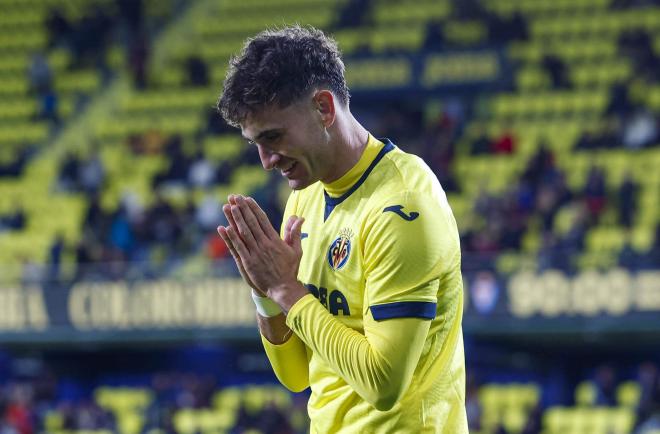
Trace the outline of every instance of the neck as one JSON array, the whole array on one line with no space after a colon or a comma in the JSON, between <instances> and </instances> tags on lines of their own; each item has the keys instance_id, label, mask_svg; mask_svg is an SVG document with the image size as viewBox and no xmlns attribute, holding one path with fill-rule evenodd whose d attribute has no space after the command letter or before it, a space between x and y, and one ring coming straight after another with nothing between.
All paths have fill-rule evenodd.
<instances>
[{"instance_id":1,"label":"neck","mask_svg":"<svg viewBox=\"0 0 660 434\"><path fill-rule=\"evenodd\" d=\"M326 183L330 183L339 179L358 163L367 144L369 133L353 116L347 109L343 114L345 116L337 116L335 123L329 133L331 136L331 148L333 151L333 156L334 164L326 177L320 181Z\"/></svg>"}]
</instances>

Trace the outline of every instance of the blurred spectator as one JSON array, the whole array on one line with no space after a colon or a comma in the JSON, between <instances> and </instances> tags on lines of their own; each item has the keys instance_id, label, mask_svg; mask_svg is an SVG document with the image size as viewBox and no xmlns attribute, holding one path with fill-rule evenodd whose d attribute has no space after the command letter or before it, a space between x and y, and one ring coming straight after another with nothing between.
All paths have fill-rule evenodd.
<instances>
[{"instance_id":1,"label":"blurred spectator","mask_svg":"<svg viewBox=\"0 0 660 434\"><path fill-rule=\"evenodd\" d=\"M40 110L38 116L39 119L51 121L56 124L59 123L58 109L59 101L58 95L51 89L47 89L40 97Z\"/></svg>"},{"instance_id":2,"label":"blurred spectator","mask_svg":"<svg viewBox=\"0 0 660 434\"><path fill-rule=\"evenodd\" d=\"M523 429L521 434L537 434L541 433L543 410L541 405L535 405L530 412L526 423Z\"/></svg>"},{"instance_id":3,"label":"blurred spectator","mask_svg":"<svg viewBox=\"0 0 660 434\"><path fill-rule=\"evenodd\" d=\"M161 154L168 138L159 131L155 129L150 129L143 133L135 133L128 136L127 143L128 146L135 155L144 155Z\"/></svg>"},{"instance_id":4,"label":"blurred spectator","mask_svg":"<svg viewBox=\"0 0 660 434\"><path fill-rule=\"evenodd\" d=\"M69 191L74 191L79 188L78 181L78 176L80 164L80 161L76 155L69 151L65 156L61 164L58 179L60 187Z\"/></svg>"},{"instance_id":5,"label":"blurred spectator","mask_svg":"<svg viewBox=\"0 0 660 434\"><path fill-rule=\"evenodd\" d=\"M532 190L534 198L538 189L543 182L552 182L556 179L557 173L554 155L547 147L544 141L541 141L538 150L530 159L521 177L521 181L527 184Z\"/></svg>"},{"instance_id":6,"label":"blurred spectator","mask_svg":"<svg viewBox=\"0 0 660 434\"><path fill-rule=\"evenodd\" d=\"M637 28L637 29L622 32L619 38L619 46L621 53L631 58L633 62L633 66L636 71L638 76L652 81L657 79L657 72L659 64L659 58L656 56L651 35L644 29Z\"/></svg>"},{"instance_id":7,"label":"blurred spectator","mask_svg":"<svg viewBox=\"0 0 660 434\"><path fill-rule=\"evenodd\" d=\"M543 57L542 65L546 71L547 71L551 78L553 88L558 89L566 89L571 87L570 81L565 64L560 58L555 55L548 54Z\"/></svg>"},{"instance_id":8,"label":"blurred spectator","mask_svg":"<svg viewBox=\"0 0 660 434\"><path fill-rule=\"evenodd\" d=\"M90 197L88 209L84 221L84 225L93 231L103 230L106 222L106 217L105 213L101 207L100 198L97 194Z\"/></svg>"},{"instance_id":9,"label":"blurred spectator","mask_svg":"<svg viewBox=\"0 0 660 434\"><path fill-rule=\"evenodd\" d=\"M589 172L584 190L584 194L585 200L589 214L591 224L596 224L606 205L606 192L604 171L598 167L592 166Z\"/></svg>"},{"instance_id":10,"label":"blurred spectator","mask_svg":"<svg viewBox=\"0 0 660 434\"><path fill-rule=\"evenodd\" d=\"M81 161L78 170L78 176L79 184L82 190L89 195L96 195L100 190L105 178L105 170L101 159L97 151L93 151L85 160Z\"/></svg>"},{"instance_id":11,"label":"blurred spectator","mask_svg":"<svg viewBox=\"0 0 660 434\"><path fill-rule=\"evenodd\" d=\"M62 255L64 248L64 237L60 232L55 238L49 250L49 257L48 266L49 264L48 280L51 282L58 282L60 277L60 267L62 259Z\"/></svg>"},{"instance_id":12,"label":"blurred spectator","mask_svg":"<svg viewBox=\"0 0 660 434\"><path fill-rule=\"evenodd\" d=\"M619 253L617 260L618 265L627 269L632 270L638 270L642 264L642 259L632 246L629 240L627 240Z\"/></svg>"},{"instance_id":13,"label":"blurred spectator","mask_svg":"<svg viewBox=\"0 0 660 434\"><path fill-rule=\"evenodd\" d=\"M28 72L28 77L30 85L30 89L37 95L42 96L51 90L52 82L52 72L45 56L41 53L35 53L32 57Z\"/></svg>"},{"instance_id":14,"label":"blurred spectator","mask_svg":"<svg viewBox=\"0 0 660 434\"><path fill-rule=\"evenodd\" d=\"M214 178L216 183L221 184L226 184L230 182L233 169L233 165L229 160L224 160L217 166Z\"/></svg>"},{"instance_id":15,"label":"blurred spectator","mask_svg":"<svg viewBox=\"0 0 660 434\"><path fill-rule=\"evenodd\" d=\"M646 362L641 364L638 370L638 379L641 391L640 399L637 411L638 423L638 429L634 432L637 434L651 434L655 430L660 429L660 377L657 365L651 362Z\"/></svg>"},{"instance_id":16,"label":"blurred spectator","mask_svg":"<svg viewBox=\"0 0 660 434\"><path fill-rule=\"evenodd\" d=\"M660 139L657 122L651 113L646 110L638 110L625 124L623 135L623 142L626 147L630 149L640 149L657 143Z\"/></svg>"},{"instance_id":17,"label":"blurred spectator","mask_svg":"<svg viewBox=\"0 0 660 434\"><path fill-rule=\"evenodd\" d=\"M660 264L660 223L658 223L655 231L654 242L648 253L648 262L656 267L657 267L657 264Z\"/></svg>"},{"instance_id":18,"label":"blurred spectator","mask_svg":"<svg viewBox=\"0 0 660 434\"><path fill-rule=\"evenodd\" d=\"M423 49L431 51L439 51L443 50L445 43L444 39L444 35L442 23L432 20L428 22L426 29L425 38L423 44Z\"/></svg>"},{"instance_id":19,"label":"blurred spectator","mask_svg":"<svg viewBox=\"0 0 660 434\"><path fill-rule=\"evenodd\" d=\"M550 231L544 231L541 235L541 244L537 260L538 260L538 271L541 272L548 270L565 270L570 269L569 257L563 252L558 238Z\"/></svg>"},{"instance_id":20,"label":"blurred spectator","mask_svg":"<svg viewBox=\"0 0 660 434\"><path fill-rule=\"evenodd\" d=\"M126 259L129 259L129 255L133 248L135 241L133 232L129 220L128 213L124 206L120 206L114 214L110 227L110 245L119 250Z\"/></svg>"},{"instance_id":21,"label":"blurred spectator","mask_svg":"<svg viewBox=\"0 0 660 434\"><path fill-rule=\"evenodd\" d=\"M610 95L610 101L606 113L607 115L614 114L622 117L633 110L633 105L629 97L629 90L630 82L624 82L622 83L617 83L611 88Z\"/></svg>"},{"instance_id":22,"label":"blurred spectator","mask_svg":"<svg viewBox=\"0 0 660 434\"><path fill-rule=\"evenodd\" d=\"M139 32L135 38L131 41L129 57L129 66L132 74L134 86L138 89L143 91L147 86L147 67L150 55L150 48L148 38L145 32Z\"/></svg>"},{"instance_id":23,"label":"blurred spectator","mask_svg":"<svg viewBox=\"0 0 660 434\"><path fill-rule=\"evenodd\" d=\"M119 16L122 22L126 24L129 35L132 38L140 32L144 19L144 6L142 0L117 0L116 4L118 8Z\"/></svg>"},{"instance_id":24,"label":"blurred spectator","mask_svg":"<svg viewBox=\"0 0 660 434\"><path fill-rule=\"evenodd\" d=\"M61 44L68 45L71 43L72 26L62 13L59 8L53 8L49 13L49 15L46 24L49 34L49 49Z\"/></svg>"},{"instance_id":25,"label":"blurred spectator","mask_svg":"<svg viewBox=\"0 0 660 434\"><path fill-rule=\"evenodd\" d=\"M637 199L639 187L634 181L630 172L627 172L621 185L618 192L618 201L619 221L624 227L629 228L632 226L637 206Z\"/></svg>"},{"instance_id":26,"label":"blurred spectator","mask_svg":"<svg viewBox=\"0 0 660 434\"><path fill-rule=\"evenodd\" d=\"M482 7L477 1L471 1L474 18L485 21L488 29L489 42L504 43L515 40L519 41L526 40L529 34L527 21L521 13L517 11L508 17L491 12ZM473 5L479 5L478 8ZM475 15L475 11L479 11Z\"/></svg>"},{"instance_id":27,"label":"blurred spectator","mask_svg":"<svg viewBox=\"0 0 660 434\"><path fill-rule=\"evenodd\" d=\"M210 233L207 237L206 249L206 253L208 258L215 261L220 260L226 259L230 257L230 253L228 247L224 242L218 235L214 233Z\"/></svg>"},{"instance_id":28,"label":"blurred spectator","mask_svg":"<svg viewBox=\"0 0 660 434\"><path fill-rule=\"evenodd\" d=\"M617 382L615 370L609 365L603 365L598 367L595 374L594 383L596 391L595 405L604 406L616 406L617 404L616 392Z\"/></svg>"},{"instance_id":29,"label":"blurred spectator","mask_svg":"<svg viewBox=\"0 0 660 434\"><path fill-rule=\"evenodd\" d=\"M31 259L24 259L22 263L21 284L23 287L27 287L37 285L41 285L43 281L44 275L44 271L42 267Z\"/></svg>"},{"instance_id":30,"label":"blurred spectator","mask_svg":"<svg viewBox=\"0 0 660 434\"><path fill-rule=\"evenodd\" d=\"M164 183L184 183L188 181L188 178L191 162L188 156L184 154L182 139L180 136L173 136L167 143L165 146L165 154L169 157L170 163L166 171L155 176L153 182L153 187L158 187Z\"/></svg>"},{"instance_id":31,"label":"blurred spectator","mask_svg":"<svg viewBox=\"0 0 660 434\"><path fill-rule=\"evenodd\" d=\"M27 218L25 210L23 206L20 202L15 201L12 207L12 211L7 214L0 215L0 232L7 231L16 231L23 230L26 225L26 218Z\"/></svg>"},{"instance_id":32,"label":"blurred spectator","mask_svg":"<svg viewBox=\"0 0 660 434\"><path fill-rule=\"evenodd\" d=\"M165 199L160 193L157 193L155 202L151 208L147 210L145 220L148 225L148 232L149 240L157 243L170 244L175 242L179 236L181 232L180 222L174 209Z\"/></svg>"},{"instance_id":33,"label":"blurred spectator","mask_svg":"<svg viewBox=\"0 0 660 434\"><path fill-rule=\"evenodd\" d=\"M515 152L516 145L516 141L514 136L512 132L507 128L496 138L492 141L491 145L491 149L492 153L497 154L511 154Z\"/></svg>"},{"instance_id":34,"label":"blurred spectator","mask_svg":"<svg viewBox=\"0 0 660 434\"><path fill-rule=\"evenodd\" d=\"M510 36L511 40L522 41L527 40L529 36L528 24L527 21L523 15L519 10L515 10L513 14L509 23L510 31Z\"/></svg>"},{"instance_id":35,"label":"blurred spectator","mask_svg":"<svg viewBox=\"0 0 660 434\"><path fill-rule=\"evenodd\" d=\"M7 407L4 416L8 424L14 427L19 434L31 434L35 432L32 418L30 405L31 395L31 390L28 385L20 384L12 384L9 388L9 398Z\"/></svg>"},{"instance_id":36,"label":"blurred spectator","mask_svg":"<svg viewBox=\"0 0 660 434\"><path fill-rule=\"evenodd\" d=\"M364 19L367 15L371 4L371 0L348 0L339 12L336 25L337 29L357 27L361 25L364 21Z\"/></svg>"},{"instance_id":37,"label":"blurred spectator","mask_svg":"<svg viewBox=\"0 0 660 434\"><path fill-rule=\"evenodd\" d=\"M215 173L215 169L210 161L206 159L202 151L198 151L189 169L188 176L188 183L194 188L202 188L209 187L214 181Z\"/></svg>"},{"instance_id":38,"label":"blurred spectator","mask_svg":"<svg viewBox=\"0 0 660 434\"><path fill-rule=\"evenodd\" d=\"M211 194L207 194L199 204L196 213L196 221L202 231L215 233L215 229L222 223L221 216L223 213L221 209L221 205L215 195ZM225 225L227 224L225 220ZM222 217L223 221L224 217Z\"/></svg>"},{"instance_id":39,"label":"blurred spectator","mask_svg":"<svg viewBox=\"0 0 660 434\"><path fill-rule=\"evenodd\" d=\"M33 146L22 145L19 150L14 153L14 158L5 163L0 163L0 177L17 177L21 175L26 165L31 157L35 152Z\"/></svg>"},{"instance_id":40,"label":"blurred spectator","mask_svg":"<svg viewBox=\"0 0 660 434\"><path fill-rule=\"evenodd\" d=\"M198 56L192 56L187 59L186 63L186 67L188 76L188 80L191 86L201 87L205 87L209 85L209 77L208 68L206 64L203 59Z\"/></svg>"},{"instance_id":41,"label":"blurred spectator","mask_svg":"<svg viewBox=\"0 0 660 434\"><path fill-rule=\"evenodd\" d=\"M105 67L105 52L113 26L113 21L102 7L97 5L92 10L88 10L83 17L74 28L72 35L72 45L74 62L73 67L81 68L89 66L100 67Z\"/></svg>"},{"instance_id":42,"label":"blurred spectator","mask_svg":"<svg viewBox=\"0 0 660 434\"><path fill-rule=\"evenodd\" d=\"M576 149L586 150L601 149L610 149L622 146L621 145L622 127L622 121L617 117L613 117L608 119L606 123L602 127L595 131L586 130L576 144Z\"/></svg>"},{"instance_id":43,"label":"blurred spectator","mask_svg":"<svg viewBox=\"0 0 660 434\"><path fill-rule=\"evenodd\" d=\"M97 259L95 246L93 244L89 239L82 239L77 245L75 251L76 270L74 280L81 280L90 276L91 269L90 265Z\"/></svg>"},{"instance_id":44,"label":"blurred spectator","mask_svg":"<svg viewBox=\"0 0 660 434\"><path fill-rule=\"evenodd\" d=\"M539 188L537 192L535 208L541 219L543 226L546 230L551 230L554 225L554 218L563 205L567 204L572 198L572 194L566 184L564 173L557 171L555 177L547 179Z\"/></svg>"},{"instance_id":45,"label":"blurred spectator","mask_svg":"<svg viewBox=\"0 0 660 434\"><path fill-rule=\"evenodd\" d=\"M491 140L487 135L485 130L483 127L479 127L479 128L476 132L476 137L471 143L471 153L474 155L486 154L490 152L490 148Z\"/></svg>"},{"instance_id":46,"label":"blurred spectator","mask_svg":"<svg viewBox=\"0 0 660 434\"><path fill-rule=\"evenodd\" d=\"M214 135L226 133L231 133L235 132L235 129L227 124L222 117L218 112L216 108L210 108L207 113L207 119L205 131L201 131L206 133Z\"/></svg>"}]
</instances>

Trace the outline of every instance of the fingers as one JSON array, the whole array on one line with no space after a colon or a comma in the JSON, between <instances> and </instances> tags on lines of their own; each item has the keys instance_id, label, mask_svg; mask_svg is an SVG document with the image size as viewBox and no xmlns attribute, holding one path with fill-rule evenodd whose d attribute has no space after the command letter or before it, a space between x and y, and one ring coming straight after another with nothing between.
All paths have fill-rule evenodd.
<instances>
[{"instance_id":1,"label":"fingers","mask_svg":"<svg viewBox=\"0 0 660 434\"><path fill-rule=\"evenodd\" d=\"M219 235L224 242L227 246L233 258L238 261L240 258L237 253L233 244L229 238L228 234L227 233L227 229L223 226L218 226L217 231Z\"/></svg>"},{"instance_id":2,"label":"fingers","mask_svg":"<svg viewBox=\"0 0 660 434\"><path fill-rule=\"evenodd\" d=\"M279 238L279 234L273 227L268 218L266 214L256 202L252 197L245 198L245 202L251 210L255 216L265 236L272 239Z\"/></svg>"},{"instance_id":3,"label":"fingers","mask_svg":"<svg viewBox=\"0 0 660 434\"><path fill-rule=\"evenodd\" d=\"M251 231L254 237L258 243L264 242L268 237L264 231L258 218L252 207L249 204L247 199L239 195L236 199L236 203L240 210L242 216L248 227ZM272 226L269 227L272 229ZM260 208L256 207L260 210ZM257 203L253 201L256 204Z\"/></svg>"},{"instance_id":4,"label":"fingers","mask_svg":"<svg viewBox=\"0 0 660 434\"><path fill-rule=\"evenodd\" d=\"M237 205L231 205L231 213L236 224L231 226L227 229L230 234L232 229L237 232L237 236L241 238L247 248L250 252L258 250L258 243L253 232L253 230L246 220L241 208Z\"/></svg>"},{"instance_id":5,"label":"fingers","mask_svg":"<svg viewBox=\"0 0 660 434\"><path fill-rule=\"evenodd\" d=\"M230 203L223 205L223 211L229 223L228 229L233 227L237 231L239 236L243 238L244 243L249 250L252 250L256 248L256 241L249 227L244 220L238 204L236 195L229 195L228 200Z\"/></svg>"},{"instance_id":6,"label":"fingers","mask_svg":"<svg viewBox=\"0 0 660 434\"><path fill-rule=\"evenodd\" d=\"M218 233L227 246L232 256L238 265L241 261L240 255L238 253L234 244L230 238L228 232L229 227L218 226L217 231Z\"/></svg>"},{"instance_id":7,"label":"fingers","mask_svg":"<svg viewBox=\"0 0 660 434\"><path fill-rule=\"evenodd\" d=\"M236 223L233 216L231 212L231 202L230 200L230 204L224 204L223 207L223 212L225 215L228 221L230 227L231 226L236 227Z\"/></svg>"},{"instance_id":8,"label":"fingers","mask_svg":"<svg viewBox=\"0 0 660 434\"><path fill-rule=\"evenodd\" d=\"M230 249L230 251L235 258L238 258L237 262L242 260L250 256L249 250L238 233L237 229L231 225L227 227L223 228L229 241L227 244Z\"/></svg>"},{"instance_id":9,"label":"fingers","mask_svg":"<svg viewBox=\"0 0 660 434\"><path fill-rule=\"evenodd\" d=\"M296 216L291 215L293 216L290 216L285 225L284 234L284 241L289 245L293 244L292 243L291 233L291 229L293 225L296 220Z\"/></svg>"},{"instance_id":10,"label":"fingers","mask_svg":"<svg viewBox=\"0 0 660 434\"><path fill-rule=\"evenodd\" d=\"M302 252L301 241L301 229L304 222L304 218L299 218L295 216L291 216L295 218L290 231L290 235L291 241L290 246L294 248L298 252Z\"/></svg>"},{"instance_id":11,"label":"fingers","mask_svg":"<svg viewBox=\"0 0 660 434\"><path fill-rule=\"evenodd\" d=\"M227 228L223 226L219 226L217 229L218 233L227 246L235 262L239 272L243 278L250 287L256 291L261 295L265 297L267 296L263 291L255 287L255 286L247 274L243 265L241 258L229 237L227 233Z\"/></svg>"}]
</instances>

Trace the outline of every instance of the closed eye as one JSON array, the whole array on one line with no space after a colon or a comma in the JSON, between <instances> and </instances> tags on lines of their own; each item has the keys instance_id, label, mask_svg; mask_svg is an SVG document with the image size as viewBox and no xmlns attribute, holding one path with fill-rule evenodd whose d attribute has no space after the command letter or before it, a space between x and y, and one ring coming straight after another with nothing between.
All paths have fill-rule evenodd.
<instances>
[{"instance_id":1,"label":"closed eye","mask_svg":"<svg viewBox=\"0 0 660 434\"><path fill-rule=\"evenodd\" d=\"M272 143L279 139L281 136L281 134L279 133L271 133L263 136L262 138L264 141Z\"/></svg>"}]
</instances>

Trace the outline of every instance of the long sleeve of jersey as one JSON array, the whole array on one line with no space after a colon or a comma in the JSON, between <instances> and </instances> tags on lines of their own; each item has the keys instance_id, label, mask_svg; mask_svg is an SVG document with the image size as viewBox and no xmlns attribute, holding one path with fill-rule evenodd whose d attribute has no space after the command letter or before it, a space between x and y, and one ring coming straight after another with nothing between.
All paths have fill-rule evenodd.
<instances>
[{"instance_id":1,"label":"long sleeve of jersey","mask_svg":"<svg viewBox=\"0 0 660 434\"><path fill-rule=\"evenodd\" d=\"M308 360L305 345L294 333L287 341L280 345L276 345L270 342L261 334L262 343L275 373L278 379L285 387L294 392L299 392L309 387L308 368Z\"/></svg>"},{"instance_id":2,"label":"long sleeve of jersey","mask_svg":"<svg viewBox=\"0 0 660 434\"><path fill-rule=\"evenodd\" d=\"M422 351L425 339L429 330L430 322L419 318L397 318L380 322L372 321L365 325L364 335L344 325L336 319L310 294L304 297L296 303L288 314L287 321L302 341L321 356L360 396L379 410L389 410L408 387Z\"/></svg>"}]
</instances>

